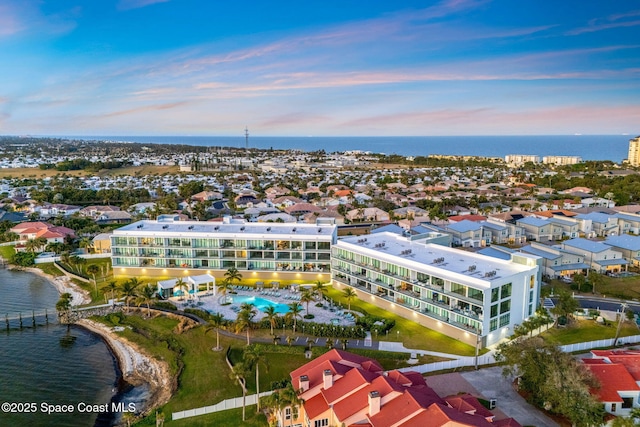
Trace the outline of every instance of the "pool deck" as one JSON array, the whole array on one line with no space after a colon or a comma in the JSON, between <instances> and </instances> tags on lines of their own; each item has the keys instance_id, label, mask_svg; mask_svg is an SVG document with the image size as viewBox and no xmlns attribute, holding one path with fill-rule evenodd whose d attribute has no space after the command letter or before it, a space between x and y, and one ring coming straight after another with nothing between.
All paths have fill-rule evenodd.
<instances>
[{"instance_id":1,"label":"pool deck","mask_svg":"<svg viewBox=\"0 0 640 427\"><path fill-rule=\"evenodd\" d=\"M270 289L260 290L256 290L252 288L248 290L240 288L241 289L234 289L235 294L215 295L211 292L200 292L196 295L192 295L187 298L183 298L171 297L171 302L177 305L179 309L194 308L222 314L225 319L232 320L236 320L237 316L237 310L240 304L224 304L229 297L240 296L262 298L280 304L290 304L297 301L303 308L300 316L306 315L306 304L299 302L300 292L293 292L285 289L275 290ZM325 307L321 308L314 305L319 301L309 302L309 313L315 317L309 321L317 323L334 324L338 326L355 326L355 321L347 317L348 310L335 307L330 307L328 301L323 301ZM259 321L266 315L258 309L253 321ZM354 317L360 314L352 312ZM306 320L304 319L299 319L298 322ZM282 316L285 314L278 314Z\"/></svg>"}]
</instances>

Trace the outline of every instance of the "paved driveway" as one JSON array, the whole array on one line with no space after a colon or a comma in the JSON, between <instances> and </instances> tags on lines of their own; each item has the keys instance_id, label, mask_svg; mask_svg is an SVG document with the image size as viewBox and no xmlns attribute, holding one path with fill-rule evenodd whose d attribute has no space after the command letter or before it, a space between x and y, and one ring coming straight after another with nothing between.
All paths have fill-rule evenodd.
<instances>
[{"instance_id":1,"label":"paved driveway","mask_svg":"<svg viewBox=\"0 0 640 427\"><path fill-rule=\"evenodd\" d=\"M497 408L509 417L513 418L524 426L549 427L558 427L557 423L549 418L524 400L512 387L510 381L502 376L502 367L494 367L461 373L461 376L466 380L487 399L493 398L497 399Z\"/></svg>"}]
</instances>

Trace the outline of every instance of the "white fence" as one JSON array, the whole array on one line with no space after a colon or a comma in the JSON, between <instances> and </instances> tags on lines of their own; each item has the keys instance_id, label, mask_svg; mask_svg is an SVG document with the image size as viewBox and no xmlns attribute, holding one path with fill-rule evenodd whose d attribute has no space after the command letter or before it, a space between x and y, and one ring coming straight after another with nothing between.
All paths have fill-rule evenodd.
<instances>
[{"instance_id":1,"label":"white fence","mask_svg":"<svg viewBox=\"0 0 640 427\"><path fill-rule=\"evenodd\" d=\"M172 420L177 420L221 411L231 409L241 408L243 404L243 398L241 397L227 399L215 405L208 406L172 413ZM257 394L246 396L246 406L248 406L257 404ZM272 391L260 392L260 397L268 396L274 392Z\"/></svg>"},{"instance_id":2,"label":"white fence","mask_svg":"<svg viewBox=\"0 0 640 427\"><path fill-rule=\"evenodd\" d=\"M612 347L614 344L614 339L606 339L602 340L572 344L561 346L561 349L566 352L570 352L587 351L596 348ZM618 345L627 344L632 344L640 342L640 335L636 335L632 336L622 337L618 339Z\"/></svg>"}]
</instances>

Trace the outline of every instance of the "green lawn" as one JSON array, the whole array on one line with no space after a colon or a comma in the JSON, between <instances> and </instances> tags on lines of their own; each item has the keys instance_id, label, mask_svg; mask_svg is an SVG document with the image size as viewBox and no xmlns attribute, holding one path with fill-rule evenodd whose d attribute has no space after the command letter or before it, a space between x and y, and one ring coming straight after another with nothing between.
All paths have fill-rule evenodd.
<instances>
[{"instance_id":1,"label":"green lawn","mask_svg":"<svg viewBox=\"0 0 640 427\"><path fill-rule=\"evenodd\" d=\"M552 328L540 335L546 340L557 345L573 344L573 343L594 341L604 339L614 338L617 324L614 322L609 322L606 326L598 323L592 320L581 319L567 327L561 328ZM638 327L633 324L628 322L624 322L621 328L620 337L622 337L640 334Z\"/></svg>"},{"instance_id":2,"label":"green lawn","mask_svg":"<svg viewBox=\"0 0 640 427\"><path fill-rule=\"evenodd\" d=\"M6 245L4 246L0 246L0 256L6 260L10 260L15 253L15 251L14 246L10 245Z\"/></svg>"},{"instance_id":3,"label":"green lawn","mask_svg":"<svg viewBox=\"0 0 640 427\"><path fill-rule=\"evenodd\" d=\"M425 327L417 323L387 311L372 304L358 299L351 300L351 308L358 311L365 311L369 314L385 318L393 318L396 322L395 327L391 330L387 336L373 337L374 340L395 341L403 343L406 348L420 349L468 356L472 356L476 353L473 346L469 345L431 329ZM347 303L346 299L342 297L342 291L331 287L327 289L327 296L341 303L346 307Z\"/></svg>"}]
</instances>

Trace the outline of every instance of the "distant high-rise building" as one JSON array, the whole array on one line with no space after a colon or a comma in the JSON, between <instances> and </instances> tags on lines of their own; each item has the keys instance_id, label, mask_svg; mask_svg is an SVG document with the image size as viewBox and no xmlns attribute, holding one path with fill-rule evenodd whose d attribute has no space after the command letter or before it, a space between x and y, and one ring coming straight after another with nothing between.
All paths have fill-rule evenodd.
<instances>
[{"instance_id":1,"label":"distant high-rise building","mask_svg":"<svg viewBox=\"0 0 640 427\"><path fill-rule=\"evenodd\" d=\"M513 165L522 165L528 162L536 163L540 163L540 156L536 155L526 155L513 154L505 156L505 163Z\"/></svg>"},{"instance_id":2,"label":"distant high-rise building","mask_svg":"<svg viewBox=\"0 0 640 427\"><path fill-rule=\"evenodd\" d=\"M569 165L576 164L582 162L582 158L579 156L547 156L543 157L543 164L553 164L561 166L564 165Z\"/></svg>"},{"instance_id":3,"label":"distant high-rise building","mask_svg":"<svg viewBox=\"0 0 640 427\"><path fill-rule=\"evenodd\" d=\"M630 165L636 167L640 166L640 136L637 137L632 139L631 138L629 142L628 161Z\"/></svg>"}]
</instances>

